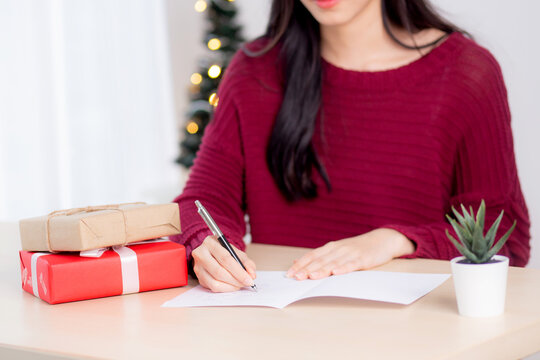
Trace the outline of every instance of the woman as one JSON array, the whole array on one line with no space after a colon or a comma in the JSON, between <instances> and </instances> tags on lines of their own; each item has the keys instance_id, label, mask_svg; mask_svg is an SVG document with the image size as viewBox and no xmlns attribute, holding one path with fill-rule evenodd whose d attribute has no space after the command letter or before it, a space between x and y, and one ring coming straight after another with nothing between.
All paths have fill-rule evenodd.
<instances>
[{"instance_id":1,"label":"woman","mask_svg":"<svg viewBox=\"0 0 540 360\"><path fill-rule=\"evenodd\" d=\"M524 266L529 258L529 220L516 169L506 92L499 66L490 53L467 38L455 27L437 16L424 0L274 0L266 36L247 45L232 61L220 86L219 103L213 121L208 127L189 180L182 195L176 199L180 206L183 234L173 240L185 244L200 284L215 292L233 291L254 283L255 265L241 250L237 251L247 269L247 273L212 236L197 212L193 201L199 199L213 216L231 243L244 250L242 238L245 233L244 214L249 214L253 242L315 248L296 261L286 274L299 280L314 279L374 267L398 257L449 259L459 254L445 236L445 229L452 231L445 218L451 207L462 203L477 208L482 198L486 201L488 226L504 208L505 216L498 232L504 233L516 219L517 228L500 253L509 256L511 265Z\"/></svg>"}]
</instances>

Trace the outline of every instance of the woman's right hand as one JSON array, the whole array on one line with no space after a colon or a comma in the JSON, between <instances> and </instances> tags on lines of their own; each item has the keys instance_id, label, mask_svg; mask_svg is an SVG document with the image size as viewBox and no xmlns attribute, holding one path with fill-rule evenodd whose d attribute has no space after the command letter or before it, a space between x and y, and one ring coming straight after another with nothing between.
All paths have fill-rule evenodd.
<instances>
[{"instance_id":1,"label":"woman's right hand","mask_svg":"<svg viewBox=\"0 0 540 360\"><path fill-rule=\"evenodd\" d=\"M207 236L201 245L192 251L194 263L194 271L199 281L200 285L214 292L229 292L236 291L243 287L252 286L256 275L255 271L256 267L254 262L242 251L231 245L247 270L246 272L242 267L220 243L215 236Z\"/></svg>"}]
</instances>

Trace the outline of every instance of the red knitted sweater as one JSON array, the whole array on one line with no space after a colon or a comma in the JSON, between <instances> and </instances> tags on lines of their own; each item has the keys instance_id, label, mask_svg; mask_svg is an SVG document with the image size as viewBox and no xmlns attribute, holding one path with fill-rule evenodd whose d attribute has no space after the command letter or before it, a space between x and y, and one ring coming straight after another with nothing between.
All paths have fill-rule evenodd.
<instances>
[{"instance_id":1,"label":"red knitted sweater","mask_svg":"<svg viewBox=\"0 0 540 360\"><path fill-rule=\"evenodd\" d=\"M328 173L332 186L330 193L319 175L314 176L320 195L315 199L289 203L279 191L266 165L265 150L282 97L276 49L260 57L252 58L238 52L227 70L218 92L219 102L212 122L206 129L202 145L183 193L174 200L179 203L183 233L172 240L185 244L189 254L210 232L196 210L194 200L198 199L207 208L230 242L243 250L246 228L244 214L248 214L253 242L315 248L331 241L359 235L379 227L391 228L401 232L416 244L416 251L410 257L449 259L459 255L445 235L445 228L455 235L445 218L451 207L462 203L477 208L482 198L487 204L486 226L490 226L503 208L505 213L499 232L501 237L516 219L517 227L500 253L509 256L511 265L524 266L529 259L529 217L517 174L506 89L498 63L488 51L458 33L454 33L430 53L405 66L381 72L361 72L342 69L323 60L323 122L317 129L313 139L315 149Z\"/></svg>"}]
</instances>

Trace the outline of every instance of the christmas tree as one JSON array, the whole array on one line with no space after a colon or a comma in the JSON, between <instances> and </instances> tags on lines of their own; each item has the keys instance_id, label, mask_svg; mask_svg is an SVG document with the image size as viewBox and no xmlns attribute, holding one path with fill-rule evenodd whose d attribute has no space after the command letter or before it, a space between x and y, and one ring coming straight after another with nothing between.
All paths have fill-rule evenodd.
<instances>
[{"instance_id":1,"label":"christmas tree","mask_svg":"<svg viewBox=\"0 0 540 360\"><path fill-rule=\"evenodd\" d=\"M206 12L208 26L203 40L209 51L208 57L199 60L199 71L191 74L189 91L190 95L190 102L187 114L187 120L184 130L184 138L180 143L181 153L176 162L188 168L192 166L206 127L212 117L214 108L218 105L217 89L223 74L233 55L239 48L243 40L240 33L241 27L235 23L234 19L237 13L236 5L233 0L196 0L195 5L195 10L201 13Z\"/></svg>"}]
</instances>

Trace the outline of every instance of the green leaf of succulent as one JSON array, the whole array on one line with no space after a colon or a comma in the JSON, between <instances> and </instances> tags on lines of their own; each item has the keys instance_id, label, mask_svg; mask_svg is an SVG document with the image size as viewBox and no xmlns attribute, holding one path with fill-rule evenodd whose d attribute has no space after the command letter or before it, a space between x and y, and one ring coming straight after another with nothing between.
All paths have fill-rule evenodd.
<instances>
[{"instance_id":1,"label":"green leaf of succulent","mask_svg":"<svg viewBox=\"0 0 540 360\"><path fill-rule=\"evenodd\" d=\"M452 206L452 211L458 220L461 225L464 226L465 226L466 222L465 218ZM447 218L449 217L447 214Z\"/></svg>"},{"instance_id":2,"label":"green leaf of succulent","mask_svg":"<svg viewBox=\"0 0 540 360\"><path fill-rule=\"evenodd\" d=\"M472 234L474 230L474 226L475 222L474 219L471 214L469 214L467 210L463 204L461 204L461 206L464 218L465 218L465 223L467 228L471 234Z\"/></svg>"},{"instance_id":3,"label":"green leaf of succulent","mask_svg":"<svg viewBox=\"0 0 540 360\"><path fill-rule=\"evenodd\" d=\"M485 239L483 235L483 228L481 228L479 223L477 222L476 221L473 232L472 241L471 251L480 257L486 252L486 245Z\"/></svg>"},{"instance_id":4,"label":"green leaf of succulent","mask_svg":"<svg viewBox=\"0 0 540 360\"><path fill-rule=\"evenodd\" d=\"M484 257L488 258L483 261L487 261L493 257L502 247L508 239L511 234L515 228L517 221L514 221L514 222L511 228L502 236L491 250L487 252L486 256Z\"/></svg>"},{"instance_id":5,"label":"green leaf of succulent","mask_svg":"<svg viewBox=\"0 0 540 360\"><path fill-rule=\"evenodd\" d=\"M503 216L504 212L504 210L503 210L498 217L494 222L488 231L485 237L488 244L487 248L489 249L493 246L496 234Z\"/></svg>"},{"instance_id":6,"label":"green leaf of succulent","mask_svg":"<svg viewBox=\"0 0 540 360\"><path fill-rule=\"evenodd\" d=\"M485 220L486 208L485 201L482 199L481 203L476 216L476 222L479 226L483 232L483 230L485 225Z\"/></svg>"},{"instance_id":7,"label":"green leaf of succulent","mask_svg":"<svg viewBox=\"0 0 540 360\"><path fill-rule=\"evenodd\" d=\"M478 257L468 249L462 245L449 233L447 229L445 231L447 236L460 253L468 259L473 262L478 263L479 261Z\"/></svg>"},{"instance_id":8,"label":"green leaf of succulent","mask_svg":"<svg viewBox=\"0 0 540 360\"><path fill-rule=\"evenodd\" d=\"M463 204L461 204L462 215L453 207L451 207L456 219L446 215L447 220L455 231L459 240L456 240L446 229L446 235L461 254L474 263L483 263L489 261L504 245L515 228L516 220L507 233L500 238L498 242L494 245L497 232L503 217L505 211L502 211L485 235L484 234L486 211L485 201L482 199L476 215L471 205L468 210Z\"/></svg>"},{"instance_id":9,"label":"green leaf of succulent","mask_svg":"<svg viewBox=\"0 0 540 360\"><path fill-rule=\"evenodd\" d=\"M456 233L459 239L463 245L470 249L472 244L472 236L468 229L465 227L458 225L458 223L452 218L448 215L446 215L446 217L449 222L452 226Z\"/></svg>"}]
</instances>

